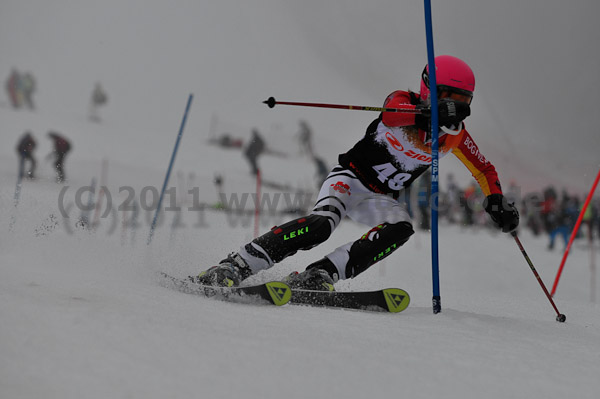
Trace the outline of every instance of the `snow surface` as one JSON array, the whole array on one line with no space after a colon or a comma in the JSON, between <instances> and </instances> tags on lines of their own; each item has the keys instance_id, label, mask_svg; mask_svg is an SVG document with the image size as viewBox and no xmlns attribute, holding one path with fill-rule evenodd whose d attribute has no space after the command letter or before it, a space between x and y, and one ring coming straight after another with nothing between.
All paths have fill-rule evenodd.
<instances>
[{"instance_id":1,"label":"snow surface","mask_svg":"<svg viewBox=\"0 0 600 399\"><path fill-rule=\"evenodd\" d=\"M397 315L291 306L277 307L233 304L187 295L161 287L158 271L185 276L206 268L254 236L253 216L194 210L194 201L213 204L218 200L212 178L222 173L227 197L254 193L254 183L239 152L207 145L213 115L219 134L227 129L246 139L251 126L260 127L272 148L288 153L287 157L266 156L261 161L265 179L307 191L315 188L313 165L297 154L294 139L298 119L305 118L316 127L317 148L331 161L358 138L373 115L330 110L266 109L259 101L271 95L296 99L369 105L380 100L398 80L404 89L414 73L391 77L391 63L374 67L374 76L363 74L354 51L365 59L391 54L383 50L397 39L374 40L382 36L381 28L403 24L373 24L373 18L392 21L369 4L349 8L315 2L311 13L303 2L250 1L227 1L201 6L180 1L180 8L158 2L48 2L2 2L2 73L7 74L11 65L35 71L40 84L37 112L15 111L0 106L0 124L5 144L0 149L0 278L0 398L232 398L363 398L367 397L452 398L596 398L600 389L600 308L590 301L590 253L579 242L572 250L555 299L568 322L556 323L553 309L510 236L441 224L440 239L442 314L431 314L430 234L420 231L392 256L354 280L337 283L337 290L357 290L399 286L411 294L411 307ZM151 245L147 246L153 191L161 188L188 92L196 94L170 184L178 190L163 206L182 206L182 212L165 211ZM362 235L367 228L346 220L327 243L309 252L303 252L254 278L278 279L309 264L337 246ZM112 209L92 232L75 226L81 211L74 200L87 204L86 186L101 179L103 159L108 163L106 186ZM24 129L31 129L38 140L39 180L24 182L18 207L13 206L17 161L13 146ZM44 134L53 127L73 139L74 149L67 159L68 184L56 185L45 157L51 148ZM561 259L560 251L547 252L547 239L521 231L521 240L549 289ZM87 122L87 100L96 78L107 85L109 99L101 125ZM564 160L559 171L585 191L598 163L584 172L580 163ZM405 44L416 60L403 61L402 70L419 71L424 59L424 40ZM421 29L421 6L407 5L396 17L413 24L401 29ZM123 227L122 220L133 215L124 209L131 193L142 208L135 229ZM443 38L456 31L445 26L436 31L446 49L463 51L482 37L460 44L447 44ZM480 18L469 30L489 22L492 38L499 9L490 14L477 8ZM9 43L18 23L31 16L28 36ZM290 216L264 215L260 230L288 220ZM487 105L471 123L497 124ZM494 162L502 175L513 159L501 156ZM343 41L337 36L354 26L362 27ZM491 135L486 142L506 144L505 136ZM482 78L482 98L495 103ZM541 162L549 153L531 151L531 159ZM494 63L474 55L484 71ZM233 46L213 46L213 41L223 37ZM374 27L371 37L362 35L364 26ZM556 17L547 7L544 22ZM280 190L264 188L272 199ZM568 15L576 19L581 11L574 8ZM545 183L548 174L533 175ZM477 142L485 135L472 130ZM454 174L469 175L462 166ZM196 196L184 194L197 187Z\"/></svg>"},{"instance_id":2,"label":"snow surface","mask_svg":"<svg viewBox=\"0 0 600 399\"><path fill-rule=\"evenodd\" d=\"M89 160L80 139L74 138L77 149L67 163L68 185L53 184L48 165L43 163L39 181L24 183L18 209L12 206L15 157L2 156L1 264L0 293L0 391L5 398L208 397L333 397L358 398L396 395L415 398L442 397L596 397L600 384L597 377L600 363L600 309L589 301L588 252L576 246L567 264L556 299L559 309L568 316L565 325L554 322L554 312L517 248L509 236L443 225L440 230L441 284L444 313L433 316L431 310L430 233L420 232L393 256L356 279L339 283L337 290L355 290L396 286L409 290L413 302L403 314L395 315L287 306L281 308L225 303L179 293L160 286L159 270L183 276L199 272L253 236L253 216L227 217L224 213L189 211L192 202L182 205L181 227L172 228L177 212L167 211L150 247L146 243L152 211L142 211L137 230L124 232L120 224L125 211L101 220L95 233L74 227L80 212L73 204L77 188L87 185L91 176L100 177L101 163ZM213 169L199 165L219 165L227 190L251 193L254 186L240 153L203 145L197 147L196 181L201 201L214 202L217 195L211 184ZM137 196L143 183L160 187L170 151L155 148L152 155L164 162L154 162L142 156L131 159L110 158L107 187L113 198L113 207L122 206L126 196L117 193L131 181ZM336 246L362 235L367 228L346 221L328 242L310 252L300 254L263 274L262 279L280 278L318 258ZM561 253L546 251L546 238L536 238L524 231L521 238L546 285L553 281ZM307 160L297 157L283 159L264 157L265 176L272 179L295 178L292 184L309 179L313 173L300 166ZM89 148L101 148L105 141L118 135L112 124L98 126L71 122L75 131L86 134ZM16 128L24 115L2 109L3 125ZM269 216L263 222L262 230L287 219L283 216ZM60 191L68 187L63 199L69 218L63 218L58 205ZM12 216L17 220L12 235L7 230ZM192 131L182 141L188 145L194 141ZM173 187L181 174L173 173Z\"/></svg>"}]
</instances>

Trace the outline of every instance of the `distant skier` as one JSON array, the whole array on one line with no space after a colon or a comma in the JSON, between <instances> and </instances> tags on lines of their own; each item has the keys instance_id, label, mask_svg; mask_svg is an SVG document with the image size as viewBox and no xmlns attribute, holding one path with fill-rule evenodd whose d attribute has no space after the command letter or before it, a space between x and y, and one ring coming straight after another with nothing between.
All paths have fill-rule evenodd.
<instances>
[{"instance_id":1,"label":"distant skier","mask_svg":"<svg viewBox=\"0 0 600 399\"><path fill-rule=\"evenodd\" d=\"M360 238L339 247L321 259L308 266L304 272L290 274L286 280L290 286L321 290L333 290L333 285L337 280L355 277L402 246L414 232L410 216L397 199L402 191L431 166L430 107L428 66L422 74L420 95L409 91L394 91L385 100L384 107L400 107L421 110L422 114L384 112L367 127L366 134L351 150L339 156L339 165L335 166L322 186L316 202L310 214L275 227L265 234L242 246L239 250L193 279L199 283L218 285L237 285L246 278L268 268L301 250L308 250L326 241L345 216L372 227ZM511 232L518 226L519 216L516 208L505 200L495 168L482 154L465 127L463 120L469 116L475 81L470 67L460 59L450 56L438 56L436 60L438 100L440 129L439 146L440 157L451 152L466 165L476 179L487 198L485 208L497 226L504 232Z\"/></svg>"},{"instance_id":2,"label":"distant skier","mask_svg":"<svg viewBox=\"0 0 600 399\"><path fill-rule=\"evenodd\" d=\"M13 68L10 74L5 83L5 87L12 107L16 109L20 108L23 104L23 95L21 85L21 74L17 70Z\"/></svg>"},{"instance_id":3,"label":"distant skier","mask_svg":"<svg viewBox=\"0 0 600 399\"><path fill-rule=\"evenodd\" d=\"M253 175L257 175L259 170L258 163L258 159L261 154L265 151L265 142L256 129L253 129L251 138L249 142L244 151L244 155L250 163L251 168L251 172Z\"/></svg>"},{"instance_id":4,"label":"distant skier","mask_svg":"<svg viewBox=\"0 0 600 399\"><path fill-rule=\"evenodd\" d=\"M102 87L100 83L96 83L93 90L91 98L90 107L90 115L89 117L91 121L96 122L100 122L101 120L99 113L99 108L107 103L108 97L106 93Z\"/></svg>"},{"instance_id":5,"label":"distant skier","mask_svg":"<svg viewBox=\"0 0 600 399\"><path fill-rule=\"evenodd\" d=\"M312 141L312 131L306 121L301 120L299 123L300 129L297 134L299 143L299 151L301 155L314 156Z\"/></svg>"},{"instance_id":6,"label":"distant skier","mask_svg":"<svg viewBox=\"0 0 600 399\"><path fill-rule=\"evenodd\" d=\"M24 103L30 110L34 110L35 106L33 96L36 90L36 81L34 77L31 73L27 72L22 76L21 81L21 87L23 98Z\"/></svg>"},{"instance_id":7,"label":"distant skier","mask_svg":"<svg viewBox=\"0 0 600 399\"><path fill-rule=\"evenodd\" d=\"M37 144L30 131L25 133L19 141L17 148L17 152L19 155L19 173L21 178L25 176L31 179L35 178L36 161L33 156L33 152L35 149ZM26 171L26 163L29 163L29 167Z\"/></svg>"},{"instance_id":8,"label":"distant skier","mask_svg":"<svg viewBox=\"0 0 600 399\"><path fill-rule=\"evenodd\" d=\"M64 161L67 154L71 149L71 145L69 141L64 137L55 132L51 131L48 133L48 137L53 141L53 151L49 154L55 156L54 164L57 175L56 176L56 180L59 184L66 180L66 176L64 170Z\"/></svg>"}]
</instances>

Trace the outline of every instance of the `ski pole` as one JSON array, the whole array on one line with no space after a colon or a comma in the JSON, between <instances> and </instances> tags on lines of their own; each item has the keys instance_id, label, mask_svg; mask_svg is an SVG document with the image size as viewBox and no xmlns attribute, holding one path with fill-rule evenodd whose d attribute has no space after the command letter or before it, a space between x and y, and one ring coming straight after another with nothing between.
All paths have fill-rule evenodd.
<instances>
[{"instance_id":1,"label":"ski pole","mask_svg":"<svg viewBox=\"0 0 600 399\"><path fill-rule=\"evenodd\" d=\"M534 275L538 281L543 290L551 304L557 314L556 320L559 322L565 322L566 316L560 313L552 298L542 280L535 268L532 262L528 256L515 231L511 232L511 234L514 238L521 252L525 258Z\"/></svg>"},{"instance_id":2,"label":"ski pole","mask_svg":"<svg viewBox=\"0 0 600 399\"><path fill-rule=\"evenodd\" d=\"M383 107L361 106L337 104L316 103L306 102L295 102L277 101L274 97L270 97L262 103L267 104L271 109L276 105L286 105L310 107L331 108L337 109L356 110L384 112L392 112L416 114L421 114L423 113L421 109L405 108L389 108Z\"/></svg>"}]
</instances>

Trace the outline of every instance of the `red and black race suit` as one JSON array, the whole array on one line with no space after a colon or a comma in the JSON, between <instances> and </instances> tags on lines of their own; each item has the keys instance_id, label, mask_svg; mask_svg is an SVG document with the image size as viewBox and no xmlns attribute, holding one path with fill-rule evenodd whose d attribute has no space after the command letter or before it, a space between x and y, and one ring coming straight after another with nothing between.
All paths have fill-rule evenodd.
<instances>
[{"instance_id":1,"label":"red and black race suit","mask_svg":"<svg viewBox=\"0 0 600 399\"><path fill-rule=\"evenodd\" d=\"M401 190L408 186L431 166L431 142L426 138L428 133L415 127L415 114L384 112L368 126L365 136L349 151L339 156L339 164L354 172L361 182L374 192L391 195L397 198ZM451 152L468 168L479 184L484 195L502 194L500 183L494 166L483 156L462 123L454 130L440 130L439 145L439 157L441 158ZM421 102L416 94L403 91L395 91L385 100L384 107L414 107Z\"/></svg>"}]
</instances>

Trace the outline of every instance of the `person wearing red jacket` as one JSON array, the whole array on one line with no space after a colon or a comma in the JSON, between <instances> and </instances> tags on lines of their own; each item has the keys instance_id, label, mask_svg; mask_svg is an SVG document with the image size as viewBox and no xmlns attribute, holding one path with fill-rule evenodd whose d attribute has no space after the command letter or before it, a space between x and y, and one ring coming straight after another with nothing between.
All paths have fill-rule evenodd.
<instances>
[{"instance_id":1,"label":"person wearing red jacket","mask_svg":"<svg viewBox=\"0 0 600 399\"><path fill-rule=\"evenodd\" d=\"M321 259L311 264L301 273L294 272L285 280L291 287L332 291L336 281L355 277L402 246L414 232L410 216L398 199L400 193L431 166L430 103L429 71L427 66L423 72L419 94L408 91L394 91L385 99L384 108L412 108L421 110L421 114L384 112L367 127L365 136L338 159L339 164L333 168L322 185L316 202L310 214L278 226L243 246L218 264L191 279L202 284L231 286L258 272L269 268L300 250L308 250L324 242L346 216L371 228L362 237L339 247ZM505 200L495 167L484 157L465 126L464 119L469 116L475 81L472 69L463 61L453 56L438 56L436 60L439 125L439 157L452 153L468 168L486 196L485 208L497 226L504 232L511 232L518 226L519 216L515 207Z\"/></svg>"},{"instance_id":2,"label":"person wearing red jacket","mask_svg":"<svg viewBox=\"0 0 600 399\"><path fill-rule=\"evenodd\" d=\"M54 163L56 174L56 182L61 183L65 182L66 178L64 167L65 158L68 152L71 150L72 146L69 140L65 137L53 131L48 131L48 138L53 141L53 151L48 155L50 156L54 155L55 157Z\"/></svg>"}]
</instances>

